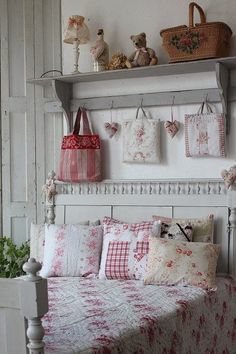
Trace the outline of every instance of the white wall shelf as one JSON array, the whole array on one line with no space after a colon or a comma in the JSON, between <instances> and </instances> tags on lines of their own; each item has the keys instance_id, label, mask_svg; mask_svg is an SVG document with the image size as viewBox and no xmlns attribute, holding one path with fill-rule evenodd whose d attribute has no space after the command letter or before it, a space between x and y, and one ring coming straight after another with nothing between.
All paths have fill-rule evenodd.
<instances>
[{"instance_id":1,"label":"white wall shelf","mask_svg":"<svg viewBox=\"0 0 236 354\"><path fill-rule=\"evenodd\" d=\"M52 85L56 94L57 102L45 102L45 108L46 112L54 112L63 111L66 119L69 132L72 128L72 112L77 110L79 106L85 105L87 109L110 109L112 100L114 109L119 108L136 107L142 100L144 106L162 106L171 104L174 96L175 98L175 104L190 104L202 102L207 95L209 102L221 102L222 106L222 110L226 117L227 125L227 131L229 131L229 121L227 113L227 104L229 99L230 77L230 71L236 69L236 57L231 57L227 58L213 59L189 62L159 65L147 67L119 70L111 71L83 73L49 77L48 78L28 79L27 83L45 86ZM127 95L118 95L106 97L100 97L73 99L72 94L72 87L74 83L91 82L97 82L107 80L116 80L138 78L169 76L171 75L176 76L184 74L199 73L202 72L214 72L216 76L217 87L205 89L149 93L142 93Z\"/></svg>"}]
</instances>

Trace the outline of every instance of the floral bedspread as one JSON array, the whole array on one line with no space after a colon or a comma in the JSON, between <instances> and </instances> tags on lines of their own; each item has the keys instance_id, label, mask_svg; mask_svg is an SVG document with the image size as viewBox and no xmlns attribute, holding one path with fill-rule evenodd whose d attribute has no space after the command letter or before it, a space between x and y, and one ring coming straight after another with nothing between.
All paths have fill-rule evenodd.
<instances>
[{"instance_id":1,"label":"floral bedspread","mask_svg":"<svg viewBox=\"0 0 236 354\"><path fill-rule=\"evenodd\" d=\"M144 285L141 281L133 280L120 281L77 278L50 278L48 282L49 294L49 311L42 321L46 331L45 337L46 353L71 354L79 353L88 354L226 354L236 353L236 284L232 279L219 277L217 281L218 291L207 292L197 287L175 287Z\"/></svg>"}]
</instances>

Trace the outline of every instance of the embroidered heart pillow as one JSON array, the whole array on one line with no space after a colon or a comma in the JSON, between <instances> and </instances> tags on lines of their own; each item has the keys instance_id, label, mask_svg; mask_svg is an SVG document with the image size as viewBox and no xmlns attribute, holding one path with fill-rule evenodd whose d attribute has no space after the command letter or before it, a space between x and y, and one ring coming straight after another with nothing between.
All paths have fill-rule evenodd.
<instances>
[{"instance_id":1,"label":"embroidered heart pillow","mask_svg":"<svg viewBox=\"0 0 236 354\"><path fill-rule=\"evenodd\" d=\"M173 122L171 121L166 121L164 125L165 128L167 132L171 137L172 139L175 136L179 129L179 122L175 120Z\"/></svg>"},{"instance_id":2,"label":"embroidered heart pillow","mask_svg":"<svg viewBox=\"0 0 236 354\"><path fill-rule=\"evenodd\" d=\"M111 138L115 135L118 130L119 126L119 124L115 122L110 123L108 122L107 122L104 124L105 130L107 133L109 137L110 138Z\"/></svg>"}]
</instances>

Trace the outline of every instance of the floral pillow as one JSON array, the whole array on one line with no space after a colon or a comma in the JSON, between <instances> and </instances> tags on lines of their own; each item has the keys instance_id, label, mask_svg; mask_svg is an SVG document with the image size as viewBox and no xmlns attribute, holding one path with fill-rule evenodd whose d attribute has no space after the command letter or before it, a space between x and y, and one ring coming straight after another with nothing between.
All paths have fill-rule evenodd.
<instances>
[{"instance_id":1,"label":"floral pillow","mask_svg":"<svg viewBox=\"0 0 236 354\"><path fill-rule=\"evenodd\" d=\"M120 224L115 222L112 226L112 220L106 217L105 221L103 245L99 276L100 279L142 279L146 272L147 260L149 248L149 236L152 234L158 238L160 234L160 224L158 221L154 222L148 222L128 224L126 223ZM109 219L107 225L106 223L107 219Z\"/></svg>"},{"instance_id":2,"label":"floral pillow","mask_svg":"<svg viewBox=\"0 0 236 354\"><path fill-rule=\"evenodd\" d=\"M38 262L42 263L43 261L44 252L45 236L45 226L47 226L47 224L37 224L31 223L30 232L30 256L31 258L35 258ZM96 226L100 224L99 220L93 222L89 221L82 221L77 224L84 225L91 225Z\"/></svg>"},{"instance_id":3,"label":"floral pillow","mask_svg":"<svg viewBox=\"0 0 236 354\"><path fill-rule=\"evenodd\" d=\"M102 243L103 231L102 226L90 226L75 224L61 225L45 225L45 242L43 264L40 274L42 277L63 276L87 276L93 274L97 274L99 270L99 266Z\"/></svg>"},{"instance_id":4,"label":"floral pillow","mask_svg":"<svg viewBox=\"0 0 236 354\"><path fill-rule=\"evenodd\" d=\"M160 220L167 223L172 222L183 224L185 224L190 223L193 227L193 242L213 242L214 224L214 215L210 214L208 217L204 218L195 218L187 219L189 218L183 219L171 218L160 216L153 215L153 220Z\"/></svg>"},{"instance_id":5,"label":"floral pillow","mask_svg":"<svg viewBox=\"0 0 236 354\"><path fill-rule=\"evenodd\" d=\"M197 286L206 289L216 289L216 270L217 262L221 246L210 243L204 243L184 242L180 241L163 239L151 237L149 241L149 254L147 270L144 280L144 284L169 285L188 285Z\"/></svg>"},{"instance_id":6,"label":"floral pillow","mask_svg":"<svg viewBox=\"0 0 236 354\"><path fill-rule=\"evenodd\" d=\"M116 224L128 225L131 231L135 233L146 233L146 231L151 231L154 223L153 221L144 221L136 223L130 223L130 224L113 218L105 216L103 219L102 223L104 232L104 236L105 235L111 231L112 227Z\"/></svg>"}]
</instances>

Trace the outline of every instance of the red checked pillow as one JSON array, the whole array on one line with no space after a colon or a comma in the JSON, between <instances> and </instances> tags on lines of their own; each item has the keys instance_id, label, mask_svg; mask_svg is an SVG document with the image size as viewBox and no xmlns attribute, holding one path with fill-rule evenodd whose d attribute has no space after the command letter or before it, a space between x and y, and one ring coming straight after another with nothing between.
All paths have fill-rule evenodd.
<instances>
[{"instance_id":1,"label":"red checked pillow","mask_svg":"<svg viewBox=\"0 0 236 354\"><path fill-rule=\"evenodd\" d=\"M106 217L103 224L104 230L103 248L100 266L99 275L99 279L142 279L146 271L147 261L147 257L149 249L149 237L151 233L156 236L159 236L160 232L160 222L146 222L129 224L125 223L120 223L116 220Z\"/></svg>"}]
</instances>

